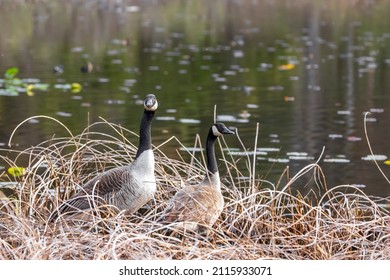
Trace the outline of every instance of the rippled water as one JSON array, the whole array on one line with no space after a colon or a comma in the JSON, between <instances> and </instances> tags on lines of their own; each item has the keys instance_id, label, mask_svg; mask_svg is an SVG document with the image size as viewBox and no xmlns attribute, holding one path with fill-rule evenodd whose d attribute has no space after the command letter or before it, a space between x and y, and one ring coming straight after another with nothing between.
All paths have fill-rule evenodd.
<instances>
[{"instance_id":1,"label":"rippled water","mask_svg":"<svg viewBox=\"0 0 390 280\"><path fill-rule=\"evenodd\" d=\"M213 119L214 105L217 105L217 120L237 128L244 145L253 153L257 122L259 127L256 173L262 178L276 182L287 165L291 176L306 165L315 162L324 150L320 163L330 187L342 184L355 184L371 194L385 196L390 195L390 186L377 169L369 152L363 128L364 113L369 112L366 122L375 158L387 176L390 168L386 163L390 145L387 138L390 107L390 16L390 1L304 1L247 1L231 0L209 1L90 1L0 1L0 74L12 66L20 69L18 77L35 86L29 93L22 89L17 96L10 96L4 91L5 79L0 80L0 143L5 145L17 124L29 117L42 114L57 118L75 133L81 132L88 123L103 118L137 131L142 109L140 102L146 93L153 92L158 96L160 105L153 128L153 140L156 145L174 135L184 144L192 148L197 133L204 137ZM52 121L40 119L31 121L20 127L13 141L20 147L28 147L56 135L66 135L64 129ZM225 137L234 158L243 157L243 149L236 137ZM174 157L179 146L172 142L166 152ZM75 83L82 85L82 91L72 90ZM47 90L38 90L39 84L49 85ZM245 156L240 162L245 171Z\"/></svg>"}]
</instances>

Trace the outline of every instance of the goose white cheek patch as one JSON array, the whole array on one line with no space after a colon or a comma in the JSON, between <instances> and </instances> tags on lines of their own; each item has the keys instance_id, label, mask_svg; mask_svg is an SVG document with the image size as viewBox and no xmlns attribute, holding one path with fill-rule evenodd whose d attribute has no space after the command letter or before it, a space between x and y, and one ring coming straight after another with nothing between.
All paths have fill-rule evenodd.
<instances>
[{"instance_id":1,"label":"goose white cheek patch","mask_svg":"<svg viewBox=\"0 0 390 280\"><path fill-rule=\"evenodd\" d=\"M222 135L222 132L221 134L215 125L214 126L213 124L212 129L214 136L218 136L217 137Z\"/></svg>"}]
</instances>

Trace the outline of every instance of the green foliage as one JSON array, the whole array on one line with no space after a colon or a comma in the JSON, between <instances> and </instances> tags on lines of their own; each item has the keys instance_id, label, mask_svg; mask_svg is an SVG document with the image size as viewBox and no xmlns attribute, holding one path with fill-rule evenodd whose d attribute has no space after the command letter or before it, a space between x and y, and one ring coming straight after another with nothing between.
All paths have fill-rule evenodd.
<instances>
[{"instance_id":1,"label":"green foliage","mask_svg":"<svg viewBox=\"0 0 390 280\"><path fill-rule=\"evenodd\" d=\"M14 79L17 74L18 74L19 70L17 67L12 67L7 70L6 69L5 75L4 75L7 80L9 80Z\"/></svg>"},{"instance_id":2,"label":"green foliage","mask_svg":"<svg viewBox=\"0 0 390 280\"><path fill-rule=\"evenodd\" d=\"M10 67L12 68L7 69L4 75L5 81L4 86L5 90L0 92L1 95L8 95L15 96L19 94L19 92L24 91L25 86L26 86L22 80L16 77L20 70L16 67Z\"/></svg>"},{"instance_id":3,"label":"green foliage","mask_svg":"<svg viewBox=\"0 0 390 280\"><path fill-rule=\"evenodd\" d=\"M35 81L31 83L31 79L21 79L17 77L19 72L19 68L15 67L11 67L5 71L4 76L4 89L0 89L0 95L17 96L21 92L26 92L28 96L33 96L35 91L39 90L40 91L46 91L50 89L50 85L46 83L40 83ZM61 88L65 90L69 90L73 93L79 93L82 89L81 84L77 83L68 83L70 84L65 84L59 87L55 84L55 88Z\"/></svg>"}]
</instances>

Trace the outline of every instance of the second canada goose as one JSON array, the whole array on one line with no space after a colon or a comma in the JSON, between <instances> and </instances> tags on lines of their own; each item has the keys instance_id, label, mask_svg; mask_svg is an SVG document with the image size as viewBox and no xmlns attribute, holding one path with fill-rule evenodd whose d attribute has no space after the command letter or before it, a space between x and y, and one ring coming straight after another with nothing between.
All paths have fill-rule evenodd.
<instances>
[{"instance_id":1,"label":"second canada goose","mask_svg":"<svg viewBox=\"0 0 390 280\"><path fill-rule=\"evenodd\" d=\"M59 215L69 212L75 212L92 208L96 205L112 205L116 207L120 210L125 210L129 214L135 212L151 199L156 190L156 184L154 168L155 163L151 143L151 125L155 112L159 106L156 97L152 94L148 94L144 101L144 111L140 126L140 133L139 144L135 159L132 163L126 166L118 167L111 169L100 174L93 178L84 185L81 190L68 200L63 203L51 216L50 220L54 221Z\"/></svg>"},{"instance_id":2,"label":"second canada goose","mask_svg":"<svg viewBox=\"0 0 390 280\"><path fill-rule=\"evenodd\" d=\"M177 223L174 227L195 231L199 231L203 226L211 227L219 217L224 205L224 200L221 191L221 186L215 153L215 142L218 137L224 134L235 134L222 123L214 123L209 130L206 142L207 173L203 181L197 185L186 185L174 195L164 212L162 216L163 223Z\"/></svg>"}]
</instances>

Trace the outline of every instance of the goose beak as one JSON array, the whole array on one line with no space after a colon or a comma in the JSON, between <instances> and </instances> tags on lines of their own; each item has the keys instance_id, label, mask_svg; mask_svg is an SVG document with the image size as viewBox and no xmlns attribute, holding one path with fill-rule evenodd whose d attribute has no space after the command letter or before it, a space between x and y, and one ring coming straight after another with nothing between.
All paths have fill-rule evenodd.
<instances>
[{"instance_id":1,"label":"goose beak","mask_svg":"<svg viewBox=\"0 0 390 280\"><path fill-rule=\"evenodd\" d=\"M224 134L235 134L235 132L231 130L226 127L225 126L222 132Z\"/></svg>"},{"instance_id":2,"label":"goose beak","mask_svg":"<svg viewBox=\"0 0 390 280\"><path fill-rule=\"evenodd\" d=\"M235 134L235 132L227 128L225 124L221 123L214 123L211 128L214 135L215 136L217 137L222 135L223 134Z\"/></svg>"}]
</instances>

